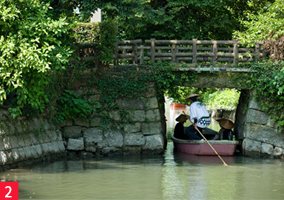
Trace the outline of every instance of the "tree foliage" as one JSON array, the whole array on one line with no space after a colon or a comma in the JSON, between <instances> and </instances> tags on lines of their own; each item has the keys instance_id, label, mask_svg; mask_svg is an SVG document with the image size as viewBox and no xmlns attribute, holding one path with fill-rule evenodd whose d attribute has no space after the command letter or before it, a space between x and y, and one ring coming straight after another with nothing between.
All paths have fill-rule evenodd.
<instances>
[{"instance_id":1,"label":"tree foliage","mask_svg":"<svg viewBox=\"0 0 284 200\"><path fill-rule=\"evenodd\" d=\"M268 4L256 14L252 15L253 14L248 15L249 20L242 23L246 27L246 31L242 32L235 32L234 34L235 38L240 40L244 44L251 46L257 41L259 42L263 42L263 52L264 58L257 63L250 64L251 69L255 71L244 79L246 84L249 85L252 90L255 90L255 97L258 101L261 107L269 114L275 117L274 120L277 121L277 126L283 128L284 124L284 117L283 112L284 106L283 102L284 98L284 80L283 82L284 75L283 60L284 56L283 52L284 48L284 5L282 0L276 0L274 3ZM270 61L265 59L270 58Z\"/></svg>"},{"instance_id":2,"label":"tree foliage","mask_svg":"<svg viewBox=\"0 0 284 200\"><path fill-rule=\"evenodd\" d=\"M256 13L247 13L247 16L248 20L244 21L242 21L242 24L246 27L245 31L241 32L242 31L236 31L234 34L235 38L239 40L243 43L252 44L253 41L265 41L268 37L272 39L275 39L284 34L284 5L282 0L277 0L273 3L269 3Z\"/></svg>"},{"instance_id":3,"label":"tree foliage","mask_svg":"<svg viewBox=\"0 0 284 200\"><path fill-rule=\"evenodd\" d=\"M63 17L56 20L52 20L50 9L48 4L44 4L37 0L0 0L0 64L0 101L1 105L8 96L14 95L12 99L16 100L12 110L14 116L21 114L23 107L27 105L38 110L43 111L45 105L49 100L46 94L46 86L51 82L51 76L54 72L64 70L69 61L69 58L72 53L68 41L68 25Z\"/></svg>"},{"instance_id":4,"label":"tree foliage","mask_svg":"<svg viewBox=\"0 0 284 200\"><path fill-rule=\"evenodd\" d=\"M91 14L98 8L101 8L103 13L103 20L112 19L116 19L119 23L119 33L120 39L147 39L151 38L164 39L191 39L195 38L203 40L206 39L222 39L220 40L232 39L232 34L234 31L243 30L243 25L241 22L247 20L247 14L254 14L269 2L274 2L274 0L186 0L123 0L40 0L48 3L53 7L54 17L62 15L71 17L74 13L74 9L78 8L81 14L77 20L89 22Z\"/></svg>"},{"instance_id":5,"label":"tree foliage","mask_svg":"<svg viewBox=\"0 0 284 200\"><path fill-rule=\"evenodd\" d=\"M150 1L146 0L132 1L127 0L118 2L119 1L114 1L107 3L103 9L104 14L104 18L116 18L119 22L120 35L122 39L147 39L151 38L166 39L190 39L197 38L202 40L207 39L232 39L232 33L236 30L244 30L241 21L246 20L246 13L254 13L269 1L254 0L250 1L242 0L227 0L223 1L209 0L191 0L187 1L175 0L156 0Z\"/></svg>"}]
</instances>

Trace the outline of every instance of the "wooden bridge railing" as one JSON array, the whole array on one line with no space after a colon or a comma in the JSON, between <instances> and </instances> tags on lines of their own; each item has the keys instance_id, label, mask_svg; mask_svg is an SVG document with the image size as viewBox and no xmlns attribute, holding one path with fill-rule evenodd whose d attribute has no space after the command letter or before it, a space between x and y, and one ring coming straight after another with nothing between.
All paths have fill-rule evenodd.
<instances>
[{"instance_id":1,"label":"wooden bridge railing","mask_svg":"<svg viewBox=\"0 0 284 200\"><path fill-rule=\"evenodd\" d=\"M262 56L262 43L256 43L254 48L245 48L237 41L213 40L199 40L195 39L191 40L160 40L152 39L143 41L140 39L135 40L129 40L116 42L114 53L113 55L114 59L114 65L125 65L125 63L132 64L143 64L148 61L155 62L160 60L165 61L169 61L174 64L186 64L190 66L224 64L232 64L252 62ZM95 60L95 56L85 56L83 60ZM80 48L90 48L91 46L85 44L80 46ZM91 47L95 48L94 45Z\"/></svg>"}]
</instances>

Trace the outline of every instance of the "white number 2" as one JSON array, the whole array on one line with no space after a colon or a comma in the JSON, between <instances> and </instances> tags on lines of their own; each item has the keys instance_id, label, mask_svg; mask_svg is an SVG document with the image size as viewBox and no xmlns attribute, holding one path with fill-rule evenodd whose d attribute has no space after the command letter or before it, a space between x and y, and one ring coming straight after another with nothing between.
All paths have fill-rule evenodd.
<instances>
[{"instance_id":1,"label":"white number 2","mask_svg":"<svg viewBox=\"0 0 284 200\"><path fill-rule=\"evenodd\" d=\"M6 194L5 198L12 198L12 196L9 196L12 190L13 189L9 186L6 186L5 189L8 188L9 188L9 192Z\"/></svg>"}]
</instances>

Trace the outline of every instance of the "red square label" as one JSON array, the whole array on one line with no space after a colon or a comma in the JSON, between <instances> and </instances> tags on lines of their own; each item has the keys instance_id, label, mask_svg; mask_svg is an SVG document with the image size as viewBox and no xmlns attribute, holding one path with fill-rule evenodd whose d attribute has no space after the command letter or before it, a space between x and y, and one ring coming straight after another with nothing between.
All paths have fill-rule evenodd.
<instances>
[{"instance_id":1,"label":"red square label","mask_svg":"<svg viewBox=\"0 0 284 200\"><path fill-rule=\"evenodd\" d=\"M18 200L18 182L0 182L0 200Z\"/></svg>"}]
</instances>

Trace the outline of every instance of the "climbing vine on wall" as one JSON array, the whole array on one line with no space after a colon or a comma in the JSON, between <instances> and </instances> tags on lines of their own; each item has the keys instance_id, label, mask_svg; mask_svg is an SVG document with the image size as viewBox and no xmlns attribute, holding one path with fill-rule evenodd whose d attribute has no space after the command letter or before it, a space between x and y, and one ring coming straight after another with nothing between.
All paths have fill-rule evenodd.
<instances>
[{"instance_id":1,"label":"climbing vine on wall","mask_svg":"<svg viewBox=\"0 0 284 200\"><path fill-rule=\"evenodd\" d=\"M284 72L281 66L278 62L267 61L267 62L254 63L247 66L252 68L251 69L255 72L244 75L242 78L251 91L254 90L255 92L254 96L257 100L261 108L268 114L274 117L273 120L280 129L282 129L284 125L284 112L283 114L284 106L284 81L283 83L284 76Z\"/></svg>"},{"instance_id":2,"label":"climbing vine on wall","mask_svg":"<svg viewBox=\"0 0 284 200\"><path fill-rule=\"evenodd\" d=\"M87 75L84 72L77 69L75 73L66 83L64 93L62 94L57 102L56 106L60 106L56 110L55 117L59 122L69 118L74 119L79 118L86 118L99 117L103 125L113 125L122 127L126 124L133 122L129 114L132 110L121 109L118 105L118 99L127 99L125 100L138 99L145 100L144 95L149 91L149 85L153 84L157 87L158 95L158 100L163 106L164 94L169 91L172 93L180 91L175 91L175 85L178 85L186 81L195 81L195 73L191 72L185 72L174 74L171 72L172 66L168 63L162 63L146 65L142 67L129 67L125 68L121 67L113 68L106 68ZM81 80L85 80L83 84L85 88L84 95L79 96L70 90L78 90L80 86L77 85ZM95 101L88 98L89 95L94 88L98 91L100 98L96 99ZM120 116L120 120L116 120L109 114L113 111L116 111ZM71 105L77 106L74 113L74 111ZM76 104L81 101L80 105Z\"/></svg>"}]
</instances>

